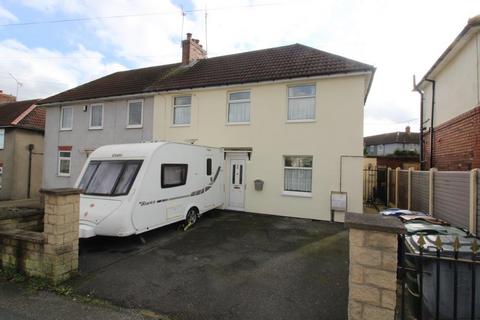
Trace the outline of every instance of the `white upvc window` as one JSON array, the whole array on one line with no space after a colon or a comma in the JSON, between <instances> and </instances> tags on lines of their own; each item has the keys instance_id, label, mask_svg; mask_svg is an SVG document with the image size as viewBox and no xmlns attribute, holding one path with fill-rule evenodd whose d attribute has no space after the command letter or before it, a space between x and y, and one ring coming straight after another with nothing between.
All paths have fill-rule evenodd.
<instances>
[{"instance_id":1,"label":"white upvc window","mask_svg":"<svg viewBox=\"0 0 480 320\"><path fill-rule=\"evenodd\" d=\"M89 129L103 129L104 108L103 104L93 104L91 105L90 106L90 114Z\"/></svg>"},{"instance_id":2,"label":"white upvc window","mask_svg":"<svg viewBox=\"0 0 480 320\"><path fill-rule=\"evenodd\" d=\"M174 98L173 115L173 125L189 125L191 121L191 101L192 97L190 96L179 96Z\"/></svg>"},{"instance_id":3,"label":"white upvc window","mask_svg":"<svg viewBox=\"0 0 480 320\"><path fill-rule=\"evenodd\" d=\"M5 135L5 129L1 128L3 129L0 129L0 149L2 150L4 149Z\"/></svg>"},{"instance_id":4,"label":"white upvc window","mask_svg":"<svg viewBox=\"0 0 480 320\"><path fill-rule=\"evenodd\" d=\"M312 170L313 156L284 156L284 194L288 195L311 196L312 188Z\"/></svg>"},{"instance_id":5,"label":"white upvc window","mask_svg":"<svg viewBox=\"0 0 480 320\"><path fill-rule=\"evenodd\" d=\"M61 108L60 131L61 130L72 130L73 126L73 107L70 106L66 106Z\"/></svg>"},{"instance_id":6,"label":"white upvc window","mask_svg":"<svg viewBox=\"0 0 480 320\"><path fill-rule=\"evenodd\" d=\"M287 121L294 122L311 121L315 120L316 94L316 88L314 84L310 85L306 85L292 86L288 87L288 102Z\"/></svg>"},{"instance_id":7,"label":"white upvc window","mask_svg":"<svg viewBox=\"0 0 480 320\"><path fill-rule=\"evenodd\" d=\"M141 128L143 125L143 100L130 100L129 102L128 100L127 121L127 128Z\"/></svg>"},{"instance_id":8,"label":"white upvc window","mask_svg":"<svg viewBox=\"0 0 480 320\"><path fill-rule=\"evenodd\" d=\"M250 104L251 106L250 97L250 91L245 91L241 92L235 92L229 93L228 110L228 116L227 123L244 124L248 124L250 121Z\"/></svg>"},{"instance_id":9,"label":"white upvc window","mask_svg":"<svg viewBox=\"0 0 480 320\"><path fill-rule=\"evenodd\" d=\"M71 151L59 150L58 155L58 176L70 176L71 168Z\"/></svg>"}]
</instances>

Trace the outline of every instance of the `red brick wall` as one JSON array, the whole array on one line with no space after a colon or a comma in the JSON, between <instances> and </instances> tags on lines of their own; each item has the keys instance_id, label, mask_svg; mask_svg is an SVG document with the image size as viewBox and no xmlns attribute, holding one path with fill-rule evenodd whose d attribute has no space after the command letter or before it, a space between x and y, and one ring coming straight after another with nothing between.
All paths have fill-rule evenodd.
<instances>
[{"instance_id":1,"label":"red brick wall","mask_svg":"<svg viewBox=\"0 0 480 320\"><path fill-rule=\"evenodd\" d=\"M439 170L443 170L462 171L480 167L480 106L479 106L438 126L434 130L433 166ZM425 168L428 169L432 167L430 163L430 131L424 135L424 155L426 162Z\"/></svg>"},{"instance_id":2,"label":"red brick wall","mask_svg":"<svg viewBox=\"0 0 480 320\"><path fill-rule=\"evenodd\" d=\"M418 170L420 166L419 165L419 161L418 157L395 157L392 156L388 157L377 157L377 167L384 166L388 168L389 167L393 169L397 168L398 167L402 169L408 169L409 167L413 167L413 168Z\"/></svg>"}]
</instances>

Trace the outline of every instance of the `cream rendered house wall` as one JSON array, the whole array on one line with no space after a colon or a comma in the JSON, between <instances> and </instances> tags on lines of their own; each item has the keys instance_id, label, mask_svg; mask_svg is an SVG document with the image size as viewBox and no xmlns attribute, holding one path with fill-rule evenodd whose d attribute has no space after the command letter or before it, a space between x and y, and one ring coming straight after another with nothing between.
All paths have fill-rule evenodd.
<instances>
[{"instance_id":1,"label":"cream rendered house wall","mask_svg":"<svg viewBox=\"0 0 480 320\"><path fill-rule=\"evenodd\" d=\"M330 191L339 191L340 155L350 155L363 156L363 113L365 86L365 75L326 78L317 80L295 81L285 83L251 84L225 88L204 89L156 95L154 103L154 139L184 142L196 138L196 144L220 147L251 147L253 151L246 165L246 178L245 211L326 220L330 219ZM313 171L312 198L283 195L283 155L313 155ZM316 83L316 118L315 122L287 123L287 85ZM348 211L362 212L362 174L363 158L343 158L342 190L348 192ZM251 102L250 125L227 125L227 106L228 92L251 90ZM191 125L182 127L172 126L173 96L192 94ZM263 191L255 191L253 180L262 179L265 183ZM229 171L227 163L225 167L226 193L228 194Z\"/></svg>"},{"instance_id":2,"label":"cream rendered house wall","mask_svg":"<svg viewBox=\"0 0 480 320\"><path fill-rule=\"evenodd\" d=\"M434 126L437 126L480 105L480 84L479 80L480 68L480 34L476 33L448 64L444 66L438 74L432 78L436 81L436 89L434 121ZM430 121L432 94L432 84L427 83L424 92L424 121L428 120L426 126L430 127Z\"/></svg>"}]
</instances>

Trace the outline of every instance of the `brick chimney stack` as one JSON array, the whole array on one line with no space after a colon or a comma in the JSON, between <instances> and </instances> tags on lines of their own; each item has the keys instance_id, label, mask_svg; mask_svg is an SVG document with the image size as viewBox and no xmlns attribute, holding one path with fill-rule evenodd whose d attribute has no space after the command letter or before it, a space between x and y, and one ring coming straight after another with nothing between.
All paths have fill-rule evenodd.
<instances>
[{"instance_id":1,"label":"brick chimney stack","mask_svg":"<svg viewBox=\"0 0 480 320\"><path fill-rule=\"evenodd\" d=\"M406 134L410 134L410 128L411 130L410 126L407 126L405 129Z\"/></svg>"},{"instance_id":2,"label":"brick chimney stack","mask_svg":"<svg viewBox=\"0 0 480 320\"><path fill-rule=\"evenodd\" d=\"M198 39L193 39L191 33L187 33L187 39L182 41L182 65L188 65L192 62L201 59L207 58L207 53L200 44Z\"/></svg>"},{"instance_id":3,"label":"brick chimney stack","mask_svg":"<svg viewBox=\"0 0 480 320\"><path fill-rule=\"evenodd\" d=\"M0 90L0 103L14 102L16 101L16 97L15 96L4 93L3 90Z\"/></svg>"}]
</instances>

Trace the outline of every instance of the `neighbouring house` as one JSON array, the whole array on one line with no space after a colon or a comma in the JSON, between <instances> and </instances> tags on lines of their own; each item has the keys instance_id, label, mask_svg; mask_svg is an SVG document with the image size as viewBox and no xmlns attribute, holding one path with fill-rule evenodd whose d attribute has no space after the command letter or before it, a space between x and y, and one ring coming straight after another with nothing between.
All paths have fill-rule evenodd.
<instances>
[{"instance_id":1,"label":"neighbouring house","mask_svg":"<svg viewBox=\"0 0 480 320\"><path fill-rule=\"evenodd\" d=\"M409 155L407 154L415 155L419 153L419 133L410 131L410 127L406 126L405 132L394 132L364 137L364 147L365 155L374 156Z\"/></svg>"},{"instance_id":2,"label":"neighbouring house","mask_svg":"<svg viewBox=\"0 0 480 320\"><path fill-rule=\"evenodd\" d=\"M440 170L467 170L480 167L480 31L480 15L470 19L465 27L450 45L437 60L415 88L421 94L421 119L422 151L421 160L424 168L428 169L434 167Z\"/></svg>"},{"instance_id":3,"label":"neighbouring house","mask_svg":"<svg viewBox=\"0 0 480 320\"><path fill-rule=\"evenodd\" d=\"M198 144L225 148L225 172L226 208L244 211L328 220L330 216L330 202L331 190L348 192L348 211L362 212L362 155L363 109L373 78L375 67L299 44L209 58L199 42L187 34L187 39L182 42L182 62L115 73L45 99L40 103L47 108L44 177L45 188L73 186L90 151L102 145L118 143L163 140ZM262 190L255 190L255 180L264 181Z\"/></svg>"},{"instance_id":4,"label":"neighbouring house","mask_svg":"<svg viewBox=\"0 0 480 320\"><path fill-rule=\"evenodd\" d=\"M0 200L32 198L38 198L42 180L43 158L44 129L45 125L45 109L37 106L37 100L26 100L23 101L0 103L0 175L1 181L0 196Z\"/></svg>"},{"instance_id":5,"label":"neighbouring house","mask_svg":"<svg viewBox=\"0 0 480 320\"><path fill-rule=\"evenodd\" d=\"M419 158L419 149L420 151L419 140L420 136L418 132L411 132L409 126L407 126L404 132L395 132L376 135L372 136L364 137L364 153L365 157L364 164L364 168L396 168L398 167L404 169L412 168L416 169L420 169Z\"/></svg>"}]
</instances>

